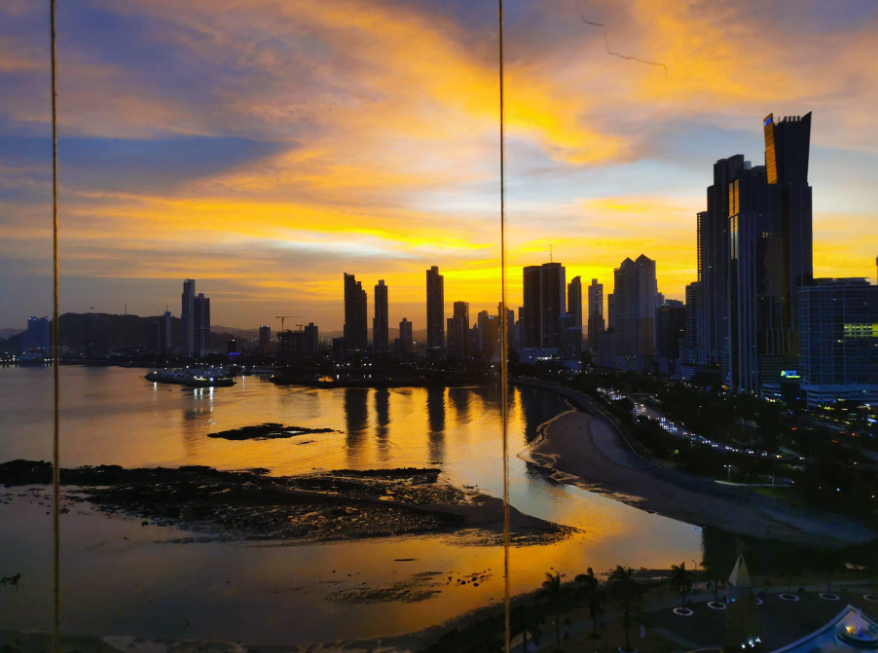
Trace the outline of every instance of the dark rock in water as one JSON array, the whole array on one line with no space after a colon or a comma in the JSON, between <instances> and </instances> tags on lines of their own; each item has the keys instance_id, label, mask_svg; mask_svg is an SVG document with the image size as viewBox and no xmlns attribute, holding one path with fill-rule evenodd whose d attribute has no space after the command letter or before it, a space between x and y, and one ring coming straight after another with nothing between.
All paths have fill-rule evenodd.
<instances>
[{"instance_id":1,"label":"dark rock in water","mask_svg":"<svg viewBox=\"0 0 878 653\"><path fill-rule=\"evenodd\" d=\"M240 440L257 439L255 440L289 438L303 435L336 432L333 428L314 428L295 426L285 426L279 423L269 423L250 426L208 434L208 437L232 440Z\"/></svg>"},{"instance_id":2,"label":"dark rock in water","mask_svg":"<svg viewBox=\"0 0 878 653\"><path fill-rule=\"evenodd\" d=\"M219 539L286 540L312 542L444 531L465 533L467 545L495 544L503 525L501 500L462 490L440 480L439 469L407 468L319 472L285 477L267 476L264 470L223 471L203 466L125 469L116 465L61 469L61 482L64 487L76 486L74 501L87 501L106 514L124 514L141 519L144 525L172 526ZM536 544L565 537L573 530L524 515L512 509L513 541L516 545ZM0 464L0 483L8 486L49 485L53 479L50 463L18 460Z\"/></svg>"}]
</instances>

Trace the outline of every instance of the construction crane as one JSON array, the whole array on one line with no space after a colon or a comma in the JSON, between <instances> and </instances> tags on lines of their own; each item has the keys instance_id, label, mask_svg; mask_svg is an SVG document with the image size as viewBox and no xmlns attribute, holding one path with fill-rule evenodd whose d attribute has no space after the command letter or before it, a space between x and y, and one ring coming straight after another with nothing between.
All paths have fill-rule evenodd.
<instances>
[{"instance_id":1,"label":"construction crane","mask_svg":"<svg viewBox=\"0 0 878 653\"><path fill-rule=\"evenodd\" d=\"M299 315L280 315L275 317L277 318L275 319L280 319L281 321L281 331L285 330L284 326L284 322L286 318L291 318L302 317Z\"/></svg>"},{"instance_id":2,"label":"construction crane","mask_svg":"<svg viewBox=\"0 0 878 653\"><path fill-rule=\"evenodd\" d=\"M302 331L304 326L307 326L304 324L297 324L294 326L298 327L299 331Z\"/></svg>"}]
</instances>

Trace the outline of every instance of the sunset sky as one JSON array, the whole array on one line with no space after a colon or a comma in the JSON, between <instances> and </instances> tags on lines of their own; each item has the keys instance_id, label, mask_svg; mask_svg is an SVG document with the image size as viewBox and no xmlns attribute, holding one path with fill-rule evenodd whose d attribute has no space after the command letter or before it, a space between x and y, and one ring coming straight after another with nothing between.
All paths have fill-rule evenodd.
<instances>
[{"instance_id":1,"label":"sunset sky","mask_svg":"<svg viewBox=\"0 0 878 653\"><path fill-rule=\"evenodd\" d=\"M498 93L496 3L492 0L393 2L354 0L60 0L58 24L62 310L154 314L167 306L179 316L182 279L191 276L212 300L212 321L230 327L279 326L274 315L297 314L329 331L342 326L342 272L355 273L368 289L371 319L373 286L381 278L389 285L391 325L404 316L425 328L425 269L436 264L445 276L446 301L470 300L472 313L496 306L499 299ZM507 5L507 100L510 305L519 306L521 266L547 261L550 242L568 277L598 278L612 291L612 272L627 255L656 258L660 290L677 299L696 276L695 213L704 208L714 160L741 152L755 165L763 164L762 116L813 113L811 180L814 190L815 275L875 277L878 225L878 7L874 1L729 2L668 0L508 0ZM50 313L51 250L48 2L5 0L0 5L0 327L23 326L28 315ZM608 55L603 32L580 18L605 24L611 50L667 65L667 69Z\"/></svg>"}]
</instances>

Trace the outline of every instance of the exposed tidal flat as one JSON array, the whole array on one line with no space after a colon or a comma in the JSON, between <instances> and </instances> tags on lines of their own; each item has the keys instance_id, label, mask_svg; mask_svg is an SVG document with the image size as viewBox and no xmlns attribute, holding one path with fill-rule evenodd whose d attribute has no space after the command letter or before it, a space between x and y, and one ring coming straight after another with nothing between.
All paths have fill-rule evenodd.
<instances>
[{"instance_id":1,"label":"exposed tidal flat","mask_svg":"<svg viewBox=\"0 0 878 653\"><path fill-rule=\"evenodd\" d=\"M75 500L68 487L62 517L63 621L67 630L77 634L289 644L395 635L429 627L502 600L502 548L489 537L461 537L461 532L497 533L489 527L448 527L353 538L284 539L227 532L224 538L194 522L118 508L110 517L101 501ZM61 382L63 468L115 464L127 470L204 466L220 472L252 473L273 483L304 482L332 483L332 471L366 474L384 485L376 472L412 468L442 491L495 500L503 493L498 388L486 387L365 389L359 388L322 389L275 385L252 377L240 378L235 386L212 391L148 383L139 369L63 367ZM603 571L620 564L659 569L700 557L701 528L639 510L604 495L554 481L550 470L510 457L511 502L517 513L570 531L511 551L512 589L517 593L532 590L551 566L573 575L590 566ZM50 622L51 550L49 503L45 485L10 487L0 499L0 575L22 573L19 590L3 591L0 627L44 631ZM51 370L7 368L0 370L0 460L49 460L51 448ZM557 394L522 387L514 391L510 416L510 451L517 453L538 437L538 426L571 408ZM237 440L208 436L269 422L322 431L301 437ZM419 484L414 473L406 485Z\"/></svg>"}]
</instances>

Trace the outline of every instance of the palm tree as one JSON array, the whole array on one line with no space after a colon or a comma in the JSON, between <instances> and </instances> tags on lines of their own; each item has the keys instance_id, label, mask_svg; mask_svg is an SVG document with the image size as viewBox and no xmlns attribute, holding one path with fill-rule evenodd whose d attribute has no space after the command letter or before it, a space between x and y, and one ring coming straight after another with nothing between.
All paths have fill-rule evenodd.
<instances>
[{"instance_id":1,"label":"palm tree","mask_svg":"<svg viewBox=\"0 0 878 653\"><path fill-rule=\"evenodd\" d=\"M681 565L672 565L671 574L669 578L669 584L677 590L681 597L681 607L685 607L685 599L692 589L693 582L691 574L686 569L684 561Z\"/></svg>"},{"instance_id":2,"label":"palm tree","mask_svg":"<svg viewBox=\"0 0 878 653\"><path fill-rule=\"evenodd\" d=\"M610 585L616 595L620 599L622 606L622 624L625 634L625 651L632 651L630 644L630 630L634 625L634 619L641 592L641 588L638 582L633 577L633 569L619 566L610 574L609 581Z\"/></svg>"},{"instance_id":3,"label":"palm tree","mask_svg":"<svg viewBox=\"0 0 878 653\"><path fill-rule=\"evenodd\" d=\"M542 636L541 626L545 619L538 615L528 615L527 611L524 606L520 605L513 610L511 617L511 635L514 637L521 633L523 637L522 646L522 653L527 653L528 634L535 644L539 644L540 637Z\"/></svg>"},{"instance_id":4,"label":"palm tree","mask_svg":"<svg viewBox=\"0 0 878 653\"><path fill-rule=\"evenodd\" d=\"M537 593L537 597L545 601L548 605L553 614L555 620L556 640L556 650L561 651L560 636L560 612L561 606L565 593L559 573L545 572L546 579Z\"/></svg>"},{"instance_id":5,"label":"palm tree","mask_svg":"<svg viewBox=\"0 0 878 653\"><path fill-rule=\"evenodd\" d=\"M575 582L577 583L576 598L587 602L593 621L593 629L592 638L595 639L601 636L597 632L597 616L602 610L604 600L603 591L598 580L595 576L593 569L589 567L586 574L580 574L575 577Z\"/></svg>"}]
</instances>

